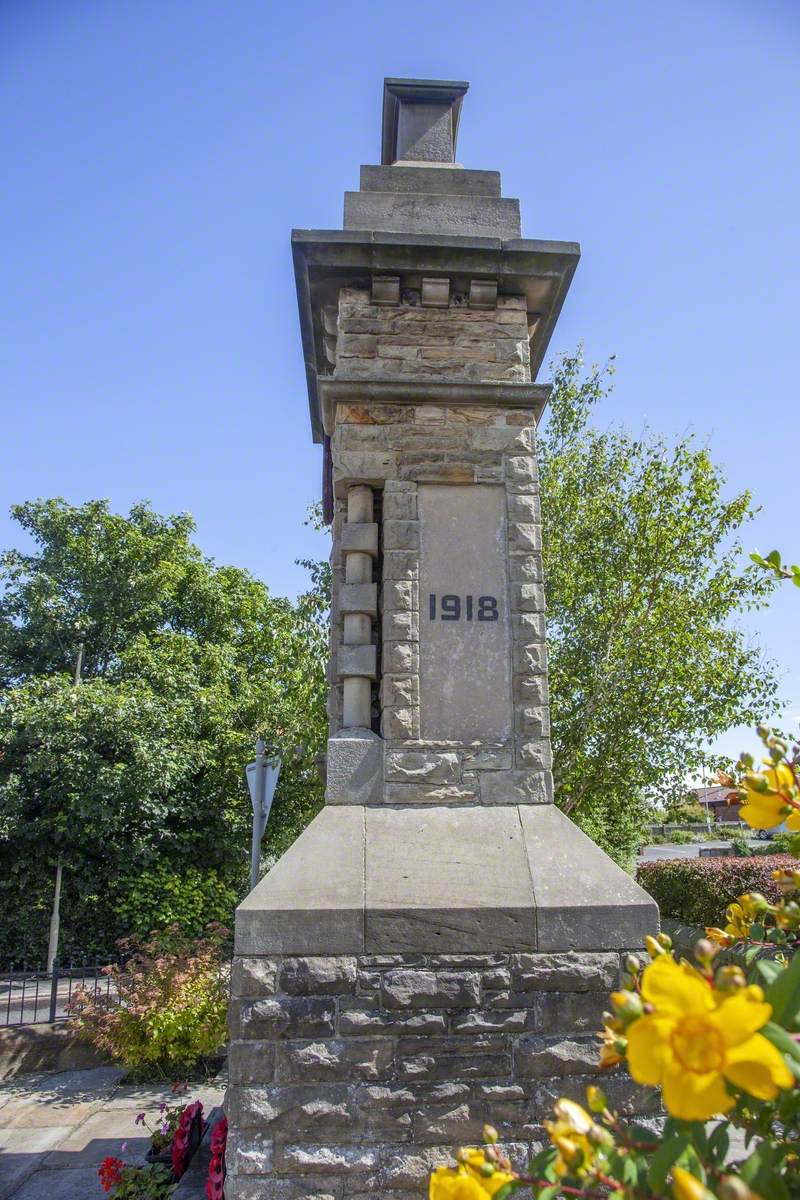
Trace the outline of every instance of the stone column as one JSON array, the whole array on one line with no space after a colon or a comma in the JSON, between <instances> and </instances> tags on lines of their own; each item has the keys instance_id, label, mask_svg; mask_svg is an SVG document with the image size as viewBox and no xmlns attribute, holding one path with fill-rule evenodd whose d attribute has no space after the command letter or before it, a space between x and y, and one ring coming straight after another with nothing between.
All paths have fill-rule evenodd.
<instances>
[{"instance_id":1,"label":"stone column","mask_svg":"<svg viewBox=\"0 0 800 1200\"><path fill-rule=\"evenodd\" d=\"M237 910L231 1010L229 1200L384 1197L406 1200L425 1193L428 1170L495 1123L520 1164L545 1140L542 1123L558 1093L580 1098L599 1072L594 1034L625 955L659 926L651 899L554 805L552 787L536 430L549 390L534 379L578 259L577 245L522 239L518 202L501 197L498 173L457 168L454 139L466 84L387 80L381 166L362 168L361 191L345 196L345 230L294 232L293 243L314 438L331 440L334 500L332 696L326 806ZM603 1081L613 1104L638 1115L654 1111L656 1096L613 1075ZM372 687L379 677L380 734L372 710Z\"/></svg>"},{"instance_id":2,"label":"stone column","mask_svg":"<svg viewBox=\"0 0 800 1200\"><path fill-rule=\"evenodd\" d=\"M377 612L377 586L373 581L373 560L377 553L377 527L373 521L373 493L370 487L362 485L349 488L347 499L347 523L344 528L342 542L345 570L345 584L342 590L341 609L343 616L342 652L340 662L343 691L343 727L369 729L371 725L371 682L376 676L376 650L372 640L372 621Z\"/></svg>"}]
</instances>

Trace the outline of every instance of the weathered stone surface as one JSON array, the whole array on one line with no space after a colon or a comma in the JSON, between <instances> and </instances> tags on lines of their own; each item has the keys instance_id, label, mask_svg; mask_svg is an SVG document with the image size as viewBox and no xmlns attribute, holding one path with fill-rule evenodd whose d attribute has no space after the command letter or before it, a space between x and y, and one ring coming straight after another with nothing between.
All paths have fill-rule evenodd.
<instances>
[{"instance_id":1,"label":"weathered stone surface","mask_svg":"<svg viewBox=\"0 0 800 1200\"><path fill-rule=\"evenodd\" d=\"M441 971L401 970L388 972L382 980L381 995L383 1004L389 1009L424 1008L464 1008L479 1003L480 993L478 974Z\"/></svg>"},{"instance_id":2,"label":"weathered stone surface","mask_svg":"<svg viewBox=\"0 0 800 1200\"><path fill-rule=\"evenodd\" d=\"M302 1144L304 1145L288 1145L276 1147L275 1160L277 1169L282 1172L304 1174L331 1174L356 1175L375 1170L379 1163L379 1155L377 1150L358 1147L351 1147Z\"/></svg>"},{"instance_id":3,"label":"weathered stone surface","mask_svg":"<svg viewBox=\"0 0 800 1200\"><path fill-rule=\"evenodd\" d=\"M262 1000L236 1000L232 1002L230 1022L232 1036L259 1039L287 1036L294 1037L311 1037L334 1033L335 1005L333 1001L325 997L283 996Z\"/></svg>"},{"instance_id":4,"label":"weathered stone surface","mask_svg":"<svg viewBox=\"0 0 800 1200\"><path fill-rule=\"evenodd\" d=\"M569 992L600 991L606 993L618 986L620 966L619 954L613 953L584 953L561 954L514 954L511 958L511 973L514 987L523 991L527 990Z\"/></svg>"},{"instance_id":5,"label":"weathered stone surface","mask_svg":"<svg viewBox=\"0 0 800 1200\"><path fill-rule=\"evenodd\" d=\"M599 1046L596 1039L577 1040L573 1039L556 1040L540 1037L520 1038L514 1046L514 1064L516 1074L523 1079L561 1078L568 1075L600 1073L599 1060Z\"/></svg>"},{"instance_id":6,"label":"weathered stone surface","mask_svg":"<svg viewBox=\"0 0 800 1200\"><path fill-rule=\"evenodd\" d=\"M239 997L263 997L272 995L276 989L277 964L274 959L262 957L234 957L232 965L231 988L232 994Z\"/></svg>"},{"instance_id":7,"label":"weathered stone surface","mask_svg":"<svg viewBox=\"0 0 800 1200\"><path fill-rule=\"evenodd\" d=\"M441 1012L420 1012L409 1015L396 1012L385 1012L345 1008L339 1011L339 1032L343 1035L357 1035L404 1032L409 1034L430 1035L447 1032L447 1017Z\"/></svg>"},{"instance_id":8,"label":"weathered stone surface","mask_svg":"<svg viewBox=\"0 0 800 1200\"><path fill-rule=\"evenodd\" d=\"M361 805L380 802L382 792L384 743L378 736L366 730L343 730L327 741L326 798L329 804L344 804Z\"/></svg>"},{"instance_id":9,"label":"weathered stone surface","mask_svg":"<svg viewBox=\"0 0 800 1200\"><path fill-rule=\"evenodd\" d=\"M264 1175L272 1170L273 1149L271 1137L258 1131L235 1129L229 1131L226 1147L226 1159L233 1174L242 1175Z\"/></svg>"},{"instance_id":10,"label":"weathered stone surface","mask_svg":"<svg viewBox=\"0 0 800 1200\"><path fill-rule=\"evenodd\" d=\"M291 995L335 995L351 993L355 990L357 968L355 956L339 956L286 958L282 962L280 972L280 989Z\"/></svg>"},{"instance_id":11,"label":"weathered stone surface","mask_svg":"<svg viewBox=\"0 0 800 1200\"><path fill-rule=\"evenodd\" d=\"M401 1038L398 1042L398 1071L401 1081L417 1081L486 1079L509 1076L512 1068L510 1048L506 1038L490 1035L479 1035L473 1038Z\"/></svg>"},{"instance_id":12,"label":"weathered stone surface","mask_svg":"<svg viewBox=\"0 0 800 1200\"><path fill-rule=\"evenodd\" d=\"M276 1077L279 1081L305 1083L314 1082L359 1080L376 1080L388 1077L393 1060L393 1044L387 1040L372 1037L367 1039L346 1038L305 1043L285 1042L279 1046L276 1067Z\"/></svg>"},{"instance_id":13,"label":"weathered stone surface","mask_svg":"<svg viewBox=\"0 0 800 1200\"><path fill-rule=\"evenodd\" d=\"M432 752L405 750L393 750L386 753L386 779L398 782L457 782L460 778L460 767L458 755L452 752Z\"/></svg>"},{"instance_id":14,"label":"weathered stone surface","mask_svg":"<svg viewBox=\"0 0 800 1200\"><path fill-rule=\"evenodd\" d=\"M230 1075L239 1085L254 1084L261 1084L271 1081L274 1073L275 1055L275 1040L251 1041L232 1040L229 1044L228 1058Z\"/></svg>"}]
</instances>

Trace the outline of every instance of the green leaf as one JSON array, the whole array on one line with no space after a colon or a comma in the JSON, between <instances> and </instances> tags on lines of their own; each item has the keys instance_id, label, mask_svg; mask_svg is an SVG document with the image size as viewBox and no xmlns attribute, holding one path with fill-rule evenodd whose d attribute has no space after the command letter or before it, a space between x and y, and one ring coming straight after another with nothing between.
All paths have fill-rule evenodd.
<instances>
[{"instance_id":1,"label":"green leaf","mask_svg":"<svg viewBox=\"0 0 800 1200\"><path fill-rule=\"evenodd\" d=\"M767 563L771 566L777 568L781 567L781 554L777 549L773 549L766 557Z\"/></svg>"},{"instance_id":2,"label":"green leaf","mask_svg":"<svg viewBox=\"0 0 800 1200\"><path fill-rule=\"evenodd\" d=\"M773 981L766 992L766 1000L772 1007L772 1021L792 1025L800 1011L800 953L795 953L787 967L777 972Z\"/></svg>"},{"instance_id":3,"label":"green leaf","mask_svg":"<svg viewBox=\"0 0 800 1200\"><path fill-rule=\"evenodd\" d=\"M784 965L773 960L761 959L756 964L756 971L761 977L764 983L768 986L772 984L776 979L784 973Z\"/></svg>"},{"instance_id":4,"label":"green leaf","mask_svg":"<svg viewBox=\"0 0 800 1200\"><path fill-rule=\"evenodd\" d=\"M665 1184L668 1172L686 1150L690 1143L690 1138L688 1134L683 1134L679 1136L673 1136L666 1139L652 1157L648 1174L648 1182L653 1192L657 1193L661 1192Z\"/></svg>"},{"instance_id":5,"label":"green leaf","mask_svg":"<svg viewBox=\"0 0 800 1200\"><path fill-rule=\"evenodd\" d=\"M708 1146L709 1152L714 1162L721 1163L725 1161L729 1149L730 1141L727 1122L722 1121L714 1130L710 1136L708 1142Z\"/></svg>"}]
</instances>

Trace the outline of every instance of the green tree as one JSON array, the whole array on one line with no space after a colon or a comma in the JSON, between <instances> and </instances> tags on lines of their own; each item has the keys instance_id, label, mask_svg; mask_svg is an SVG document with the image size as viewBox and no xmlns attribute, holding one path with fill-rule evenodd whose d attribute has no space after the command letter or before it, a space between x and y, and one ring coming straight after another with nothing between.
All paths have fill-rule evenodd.
<instances>
[{"instance_id":1,"label":"green tree","mask_svg":"<svg viewBox=\"0 0 800 1200\"><path fill-rule=\"evenodd\" d=\"M271 596L265 586L241 569L215 566L190 540L195 526L187 515L164 518L142 503L120 517L99 500L76 508L59 499L18 505L11 511L35 543L33 552L9 551L0 558L4 594L0 603L0 911L0 955L41 954L55 863L64 862L63 950L106 950L121 933L147 932L155 918L188 920L231 919L234 900L247 886L250 811L242 771L258 735L283 752L284 766L265 840L266 853L278 855L290 844L323 801L314 759L325 738L325 639L320 600L314 593L296 603ZM79 644L84 645L81 687L72 681ZM162 887L165 870L173 883Z\"/></svg>"},{"instance_id":2,"label":"green tree","mask_svg":"<svg viewBox=\"0 0 800 1200\"><path fill-rule=\"evenodd\" d=\"M735 623L736 616L765 604L774 581L743 560L737 534L755 515L749 491L727 496L723 473L712 464L708 451L687 437L672 444L647 432L637 439L620 429L598 429L591 424L595 408L610 390L610 369L584 372L580 353L557 363L549 415L539 438L545 586L547 600L554 773L558 804L623 863L630 858L652 801L683 794L688 773L722 765L703 749L707 742L734 725L754 722L775 706L776 681L772 669Z\"/></svg>"}]
</instances>

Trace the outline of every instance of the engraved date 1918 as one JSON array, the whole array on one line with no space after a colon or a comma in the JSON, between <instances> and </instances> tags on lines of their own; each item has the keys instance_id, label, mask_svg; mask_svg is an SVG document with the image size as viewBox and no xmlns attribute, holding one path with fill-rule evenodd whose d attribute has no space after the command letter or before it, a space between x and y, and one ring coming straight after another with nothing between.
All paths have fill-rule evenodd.
<instances>
[{"instance_id":1,"label":"engraved date 1918","mask_svg":"<svg viewBox=\"0 0 800 1200\"><path fill-rule=\"evenodd\" d=\"M498 602L496 597L489 595L474 597L470 594L463 597L453 594L438 595L431 593L429 597L429 620L456 621L463 619L467 621L492 622L498 620Z\"/></svg>"}]
</instances>

